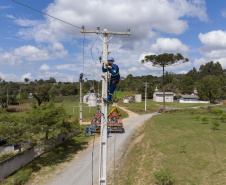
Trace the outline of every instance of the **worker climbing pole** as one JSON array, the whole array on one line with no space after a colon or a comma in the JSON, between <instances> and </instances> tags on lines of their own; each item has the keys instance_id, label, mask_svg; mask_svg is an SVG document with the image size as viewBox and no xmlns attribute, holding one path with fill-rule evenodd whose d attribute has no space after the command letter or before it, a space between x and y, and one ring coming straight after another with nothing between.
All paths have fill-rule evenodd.
<instances>
[{"instance_id":1,"label":"worker climbing pole","mask_svg":"<svg viewBox=\"0 0 226 185\"><path fill-rule=\"evenodd\" d=\"M100 147L99 166L99 185L107 185L107 136L107 123L108 117L107 119L108 113L108 104L107 106L108 101L103 101L103 100L107 100L108 82L108 72L103 72L101 77L102 77L102 101L101 120L101 128ZM109 42L108 37L109 34L118 35L130 35L130 29L127 30L127 32L117 32L109 31L105 28L102 32L98 26L97 30L87 30L83 27L84 28L80 31L83 33L90 33L103 34L104 38L102 39L103 41L103 59L102 61L104 69L108 67L107 59L108 61L108 46Z\"/></svg>"}]
</instances>

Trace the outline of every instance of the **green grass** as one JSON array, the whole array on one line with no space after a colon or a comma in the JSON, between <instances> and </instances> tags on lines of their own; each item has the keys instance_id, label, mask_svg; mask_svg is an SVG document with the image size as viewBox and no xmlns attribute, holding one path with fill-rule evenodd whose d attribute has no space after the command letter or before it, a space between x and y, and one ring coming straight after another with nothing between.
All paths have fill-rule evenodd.
<instances>
[{"instance_id":1,"label":"green grass","mask_svg":"<svg viewBox=\"0 0 226 185\"><path fill-rule=\"evenodd\" d=\"M116 92L116 96L117 98L121 98L125 97L125 92L117 91ZM115 94L114 93L114 95L115 95Z\"/></svg>"},{"instance_id":2,"label":"green grass","mask_svg":"<svg viewBox=\"0 0 226 185\"><path fill-rule=\"evenodd\" d=\"M10 153L0 156L0 162L4 161L5 160L14 156L16 154L12 152L13 153Z\"/></svg>"},{"instance_id":3,"label":"green grass","mask_svg":"<svg viewBox=\"0 0 226 185\"><path fill-rule=\"evenodd\" d=\"M163 103L161 102L154 102L153 99L148 99L147 101L146 108L146 112L145 109L145 102L143 101L139 103L124 103L121 101L118 102L118 105L121 106L128 108L130 110L139 114L144 114L148 113L157 112L158 109L163 107ZM187 108L203 106L208 106L213 104L208 104L192 103L188 103L170 102L168 103L167 101L166 105L166 109L179 108Z\"/></svg>"},{"instance_id":4,"label":"green grass","mask_svg":"<svg viewBox=\"0 0 226 185\"><path fill-rule=\"evenodd\" d=\"M132 149L129 153L121 170L120 175L117 179L116 184L128 184L132 185L141 184L155 184L155 180L154 173L158 171L165 170L169 172L173 177L173 181L175 185L192 184L196 185L201 184L209 185L216 184L225 184L226 170L226 159L225 155L226 151L226 142L225 138L226 134L226 124L219 121L221 125L218 130L215 131L211 129L211 124L202 124L203 121L194 119L194 115L189 114L189 110L180 110L165 114L157 115L147 122L134 136L134 140L143 134L144 138L134 145ZM202 117L207 116L209 120L215 120L217 116L215 116L209 113L208 109L198 109L197 111Z\"/></svg>"},{"instance_id":5,"label":"green grass","mask_svg":"<svg viewBox=\"0 0 226 185\"><path fill-rule=\"evenodd\" d=\"M79 106L79 102L65 102L61 103L56 103L57 106L59 106L63 105L64 108L69 115L73 116L73 117L78 119L79 117L80 110ZM83 104L82 110L83 108L83 115L82 113L83 118L83 122L90 122L93 118L94 114L98 113L97 112L97 107L88 107L87 104ZM128 117L128 114L122 110L120 108L121 117L124 118ZM108 110L110 111L115 107L110 106L109 106ZM74 112L73 110L74 108ZM101 110L101 107L100 108Z\"/></svg>"}]
</instances>

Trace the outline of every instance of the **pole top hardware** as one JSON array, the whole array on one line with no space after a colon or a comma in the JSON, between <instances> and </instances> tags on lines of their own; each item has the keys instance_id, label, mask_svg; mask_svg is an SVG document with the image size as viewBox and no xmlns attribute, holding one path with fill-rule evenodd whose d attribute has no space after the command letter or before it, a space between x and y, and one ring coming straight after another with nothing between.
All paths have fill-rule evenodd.
<instances>
[{"instance_id":1,"label":"pole top hardware","mask_svg":"<svg viewBox=\"0 0 226 185\"><path fill-rule=\"evenodd\" d=\"M97 30L86 30L82 29L85 28L83 25L82 28L80 31L82 33L91 33L102 34L106 34L121 35L131 35L130 30L130 28L127 28L127 32L119 32L109 31L106 29L105 29L102 31L100 31L100 27L97 27Z\"/></svg>"}]
</instances>

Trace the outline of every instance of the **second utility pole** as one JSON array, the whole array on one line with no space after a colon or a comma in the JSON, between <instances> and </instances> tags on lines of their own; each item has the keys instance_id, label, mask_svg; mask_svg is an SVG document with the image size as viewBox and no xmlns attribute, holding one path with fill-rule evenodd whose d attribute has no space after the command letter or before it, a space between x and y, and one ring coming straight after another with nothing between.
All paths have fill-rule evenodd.
<instances>
[{"instance_id":1,"label":"second utility pole","mask_svg":"<svg viewBox=\"0 0 226 185\"><path fill-rule=\"evenodd\" d=\"M147 95L147 87L148 83L146 82L144 83L145 87L145 110L146 112L146 107Z\"/></svg>"},{"instance_id":2,"label":"second utility pole","mask_svg":"<svg viewBox=\"0 0 226 185\"><path fill-rule=\"evenodd\" d=\"M108 106L106 102L104 100L103 102L103 98L107 98L108 82L108 73L102 73L102 102L101 119L101 128L100 147L99 166L99 185L107 185L107 126L108 116L107 118L108 112ZM104 37L103 42L103 62L106 68L108 56L108 36L109 34L118 35L130 35L130 31L128 28L127 32L117 32L109 31L106 29L105 29L102 31L101 32L99 27L98 26L97 30L86 30L82 29L81 32L84 33L90 33L103 34Z\"/></svg>"}]
</instances>

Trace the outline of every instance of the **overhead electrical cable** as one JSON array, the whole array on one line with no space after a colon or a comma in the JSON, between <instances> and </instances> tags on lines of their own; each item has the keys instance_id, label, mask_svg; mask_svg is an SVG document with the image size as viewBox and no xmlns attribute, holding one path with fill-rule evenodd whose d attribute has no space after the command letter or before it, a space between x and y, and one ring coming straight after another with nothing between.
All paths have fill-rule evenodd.
<instances>
[{"instance_id":1,"label":"overhead electrical cable","mask_svg":"<svg viewBox=\"0 0 226 185\"><path fill-rule=\"evenodd\" d=\"M85 50L84 52L85 42L85 34L84 32L83 43L83 75L84 73L84 54Z\"/></svg>"},{"instance_id":2,"label":"overhead electrical cable","mask_svg":"<svg viewBox=\"0 0 226 185\"><path fill-rule=\"evenodd\" d=\"M69 25L70 25L79 29L81 29L81 27L74 25L61 19L60 19L48 14L38 10L27 5L22 3L15 0L10 0L12 1L26 7L38 12L45 15L57 20Z\"/></svg>"},{"instance_id":3,"label":"overhead electrical cable","mask_svg":"<svg viewBox=\"0 0 226 185\"><path fill-rule=\"evenodd\" d=\"M91 48L91 55L94 62L95 63L97 64L98 63L94 60L92 50L94 45L96 41L99 37L99 34L98 36L94 41Z\"/></svg>"}]
</instances>

